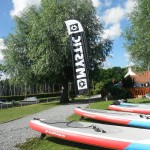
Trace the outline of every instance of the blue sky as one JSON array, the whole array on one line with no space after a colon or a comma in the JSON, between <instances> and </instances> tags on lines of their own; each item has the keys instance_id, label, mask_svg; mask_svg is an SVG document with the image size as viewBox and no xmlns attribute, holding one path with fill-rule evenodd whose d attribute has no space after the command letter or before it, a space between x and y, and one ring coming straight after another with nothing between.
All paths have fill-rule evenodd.
<instances>
[{"instance_id":1,"label":"blue sky","mask_svg":"<svg viewBox=\"0 0 150 150\"><path fill-rule=\"evenodd\" d=\"M125 67L130 63L128 57L129 59L129 57L126 51L123 47L124 40L121 36L121 33L129 23L127 16L127 14L131 12L132 11L135 4L132 0L92 0L95 7L97 11L97 16L103 24L104 28L104 33L103 38L107 38L108 37L114 41L113 43L113 47L112 52L111 54L112 58L108 58L106 62L104 64L106 68L116 66ZM20 15L20 12L24 9L29 5L35 5L39 6L41 0L2 0L4 1L0 1L0 62L4 61L3 60L3 56L1 52L1 51L5 46L3 42L3 40L8 34L13 32L15 27L15 22L14 24L13 17L16 15Z\"/></svg>"}]
</instances>

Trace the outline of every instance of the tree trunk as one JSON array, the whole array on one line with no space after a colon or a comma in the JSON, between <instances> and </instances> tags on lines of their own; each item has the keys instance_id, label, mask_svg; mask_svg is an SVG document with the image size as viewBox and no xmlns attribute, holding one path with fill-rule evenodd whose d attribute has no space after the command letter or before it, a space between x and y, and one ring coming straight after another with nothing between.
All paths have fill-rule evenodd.
<instances>
[{"instance_id":1,"label":"tree trunk","mask_svg":"<svg viewBox=\"0 0 150 150\"><path fill-rule=\"evenodd\" d=\"M61 94L60 103L68 103L69 102L68 93L68 82L67 81L62 84Z\"/></svg>"},{"instance_id":2,"label":"tree trunk","mask_svg":"<svg viewBox=\"0 0 150 150\"><path fill-rule=\"evenodd\" d=\"M72 81L73 79L73 72L72 67L68 66L64 68L62 72L62 78L61 82L62 80L62 85L61 94L60 103L68 103L69 102L68 93L68 85L69 81Z\"/></svg>"}]
</instances>

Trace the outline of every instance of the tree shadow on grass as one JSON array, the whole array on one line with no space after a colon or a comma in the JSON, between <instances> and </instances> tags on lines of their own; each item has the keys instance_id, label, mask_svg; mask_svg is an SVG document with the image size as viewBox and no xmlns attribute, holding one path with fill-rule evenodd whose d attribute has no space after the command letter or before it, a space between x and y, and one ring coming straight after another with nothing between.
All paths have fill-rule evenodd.
<instances>
[{"instance_id":1,"label":"tree shadow on grass","mask_svg":"<svg viewBox=\"0 0 150 150\"><path fill-rule=\"evenodd\" d=\"M24 143L16 145L16 147L20 149L21 150L61 150L59 149L64 150L110 150L112 149L108 149L100 147L93 146L80 143L78 143L74 142L61 139L49 136L46 136L43 140L39 140L39 138L35 137L37 138L26 139L28 140Z\"/></svg>"},{"instance_id":2,"label":"tree shadow on grass","mask_svg":"<svg viewBox=\"0 0 150 150\"><path fill-rule=\"evenodd\" d=\"M53 137L46 137L46 141L47 140L54 143L61 145L63 146L61 147L66 146L67 146L69 150L69 146L71 150L77 149L86 150L111 150L109 149L108 149L100 147L93 146L80 143L78 143L74 142L61 139L60 139Z\"/></svg>"}]
</instances>

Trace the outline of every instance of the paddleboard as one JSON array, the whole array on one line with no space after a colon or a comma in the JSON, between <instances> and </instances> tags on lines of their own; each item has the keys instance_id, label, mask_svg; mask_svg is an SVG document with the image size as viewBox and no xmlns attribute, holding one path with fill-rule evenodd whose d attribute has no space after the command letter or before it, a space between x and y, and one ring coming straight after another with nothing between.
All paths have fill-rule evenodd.
<instances>
[{"instance_id":1,"label":"paddleboard","mask_svg":"<svg viewBox=\"0 0 150 150\"><path fill-rule=\"evenodd\" d=\"M108 109L117 111L130 112L135 113L146 114L150 114L150 105L143 104L139 104L125 103L121 103L118 105L109 105Z\"/></svg>"},{"instance_id":2,"label":"paddleboard","mask_svg":"<svg viewBox=\"0 0 150 150\"><path fill-rule=\"evenodd\" d=\"M131 106L136 107L149 108L150 110L150 103L144 104L139 104L131 103L127 103L121 102L120 105L125 106Z\"/></svg>"},{"instance_id":3,"label":"paddleboard","mask_svg":"<svg viewBox=\"0 0 150 150\"><path fill-rule=\"evenodd\" d=\"M118 150L150 150L150 130L146 129L133 128L131 127L117 126L94 123L81 122L77 122L71 121L72 122L67 121L63 121L63 122L49 120L33 119L32 121L31 119L29 126L34 130L40 132L45 135L48 135L56 137L62 139L81 143L90 145Z\"/></svg>"},{"instance_id":4,"label":"paddleboard","mask_svg":"<svg viewBox=\"0 0 150 150\"><path fill-rule=\"evenodd\" d=\"M74 109L74 113L80 116L87 118L89 118L102 121L118 124L130 126L140 127L145 128L150 128L150 116L138 114L133 113L121 112L113 111L109 110L105 110L91 109L85 108L83 109L79 107L78 107Z\"/></svg>"}]
</instances>

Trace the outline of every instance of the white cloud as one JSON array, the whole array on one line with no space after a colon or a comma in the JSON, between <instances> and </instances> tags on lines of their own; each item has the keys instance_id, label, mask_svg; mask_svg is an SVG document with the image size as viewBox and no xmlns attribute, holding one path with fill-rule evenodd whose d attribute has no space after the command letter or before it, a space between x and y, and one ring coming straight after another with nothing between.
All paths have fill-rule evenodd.
<instances>
[{"instance_id":1,"label":"white cloud","mask_svg":"<svg viewBox=\"0 0 150 150\"><path fill-rule=\"evenodd\" d=\"M39 6L41 1L42 0L12 0L13 6L13 10L10 11L10 14L13 18L15 16L19 16L24 9L29 6L34 5Z\"/></svg>"},{"instance_id":2,"label":"white cloud","mask_svg":"<svg viewBox=\"0 0 150 150\"><path fill-rule=\"evenodd\" d=\"M124 9L119 6L118 7L114 7L106 10L103 17L102 16L103 22L107 25L114 24L118 24L124 17Z\"/></svg>"},{"instance_id":3,"label":"white cloud","mask_svg":"<svg viewBox=\"0 0 150 150\"><path fill-rule=\"evenodd\" d=\"M5 44L4 46L4 41L1 37L0 39L0 62L3 61L3 57L2 50L6 48Z\"/></svg>"},{"instance_id":4,"label":"white cloud","mask_svg":"<svg viewBox=\"0 0 150 150\"><path fill-rule=\"evenodd\" d=\"M9 78L9 76L2 72L0 72L1 77L0 75L0 81L3 80L5 80Z\"/></svg>"},{"instance_id":5,"label":"white cloud","mask_svg":"<svg viewBox=\"0 0 150 150\"><path fill-rule=\"evenodd\" d=\"M29 6L34 5L39 6L41 2L41 0L12 0L13 6L13 8L10 12L10 14L12 17L16 16L20 16L22 11ZM97 6L98 8L101 4L100 0L92 0L93 4L93 6L97 8Z\"/></svg>"},{"instance_id":6,"label":"white cloud","mask_svg":"<svg viewBox=\"0 0 150 150\"><path fill-rule=\"evenodd\" d=\"M130 57L129 53L127 52L125 52L124 55L126 61L129 61Z\"/></svg>"},{"instance_id":7,"label":"white cloud","mask_svg":"<svg viewBox=\"0 0 150 150\"><path fill-rule=\"evenodd\" d=\"M100 0L92 0L94 8L95 7L99 7L101 5Z\"/></svg>"},{"instance_id":8,"label":"white cloud","mask_svg":"<svg viewBox=\"0 0 150 150\"><path fill-rule=\"evenodd\" d=\"M121 32L121 28L119 23L117 24L115 24L110 27L111 28L105 29L104 30L104 34L101 36L105 39L110 38L110 39L114 39L120 36Z\"/></svg>"},{"instance_id":9,"label":"white cloud","mask_svg":"<svg viewBox=\"0 0 150 150\"><path fill-rule=\"evenodd\" d=\"M4 44L4 39L0 38L0 62L2 65L4 58L4 57L2 53L2 50L6 48L6 46ZM7 77L5 73L1 72L0 73L0 81L3 80L5 80Z\"/></svg>"},{"instance_id":10,"label":"white cloud","mask_svg":"<svg viewBox=\"0 0 150 150\"><path fill-rule=\"evenodd\" d=\"M112 67L112 66L110 62L106 61L104 62L103 63L103 69L113 68Z\"/></svg>"},{"instance_id":11,"label":"white cloud","mask_svg":"<svg viewBox=\"0 0 150 150\"><path fill-rule=\"evenodd\" d=\"M131 13L136 5L137 4L135 0L127 0L125 4L125 12L127 13Z\"/></svg>"},{"instance_id":12,"label":"white cloud","mask_svg":"<svg viewBox=\"0 0 150 150\"><path fill-rule=\"evenodd\" d=\"M125 61L126 61L128 65L126 66L133 66L135 64L131 61L131 57L129 53L127 52L125 52L124 55Z\"/></svg>"}]
</instances>

